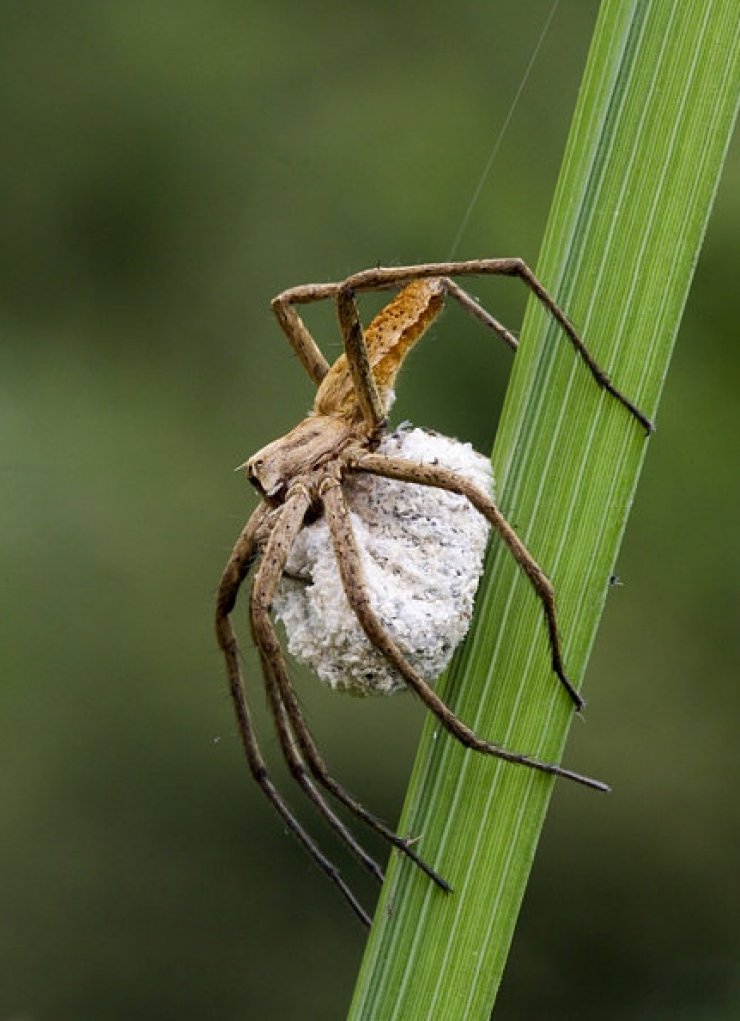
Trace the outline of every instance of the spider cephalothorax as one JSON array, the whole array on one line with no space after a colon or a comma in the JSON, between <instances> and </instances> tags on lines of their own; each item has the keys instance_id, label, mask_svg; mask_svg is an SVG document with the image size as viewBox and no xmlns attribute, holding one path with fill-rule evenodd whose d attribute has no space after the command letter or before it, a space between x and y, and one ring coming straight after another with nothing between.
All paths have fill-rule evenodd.
<instances>
[{"instance_id":1,"label":"spider cephalothorax","mask_svg":"<svg viewBox=\"0 0 740 1021\"><path fill-rule=\"evenodd\" d=\"M306 523L324 517L346 598L368 640L451 734L469 748L603 790L605 784L493 744L475 733L449 709L407 657L374 608L364 576L363 563L344 491L347 481L359 475L392 479L454 493L466 499L495 529L529 579L543 607L555 674L577 709L584 704L564 670L551 583L501 513L490 493L449 467L386 454L380 449L396 377L406 355L441 310L446 296L451 297L516 350L516 338L450 278L458 275L493 274L519 277L557 321L599 385L621 403L649 432L653 425L612 383L590 355L567 318L521 259L494 259L362 271L340 283L308 285L283 292L271 304L294 350L318 388L312 413L283 437L263 448L246 463L247 474L263 499L241 533L222 575L217 604L217 635L225 656L239 732L254 779L291 829L365 922L369 918L338 872L289 809L269 778L254 732L242 679L236 638L230 620L240 587L254 561L258 561L250 594L250 623L263 671L265 687L281 747L292 776L347 845L373 874L382 879L380 867L370 858L318 789L324 789L424 870L439 887L448 891L446 881L418 856L413 846L365 809L328 771L305 721L290 680L271 614L293 545ZM295 305L326 299L335 300L345 353L330 367L295 309ZM357 292L403 287L363 333L354 297Z\"/></svg>"}]
</instances>

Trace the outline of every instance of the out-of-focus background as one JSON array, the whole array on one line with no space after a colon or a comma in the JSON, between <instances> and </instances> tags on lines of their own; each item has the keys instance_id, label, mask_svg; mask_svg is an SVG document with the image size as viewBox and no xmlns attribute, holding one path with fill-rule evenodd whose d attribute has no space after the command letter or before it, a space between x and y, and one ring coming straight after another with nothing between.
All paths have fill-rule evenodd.
<instances>
[{"instance_id":1,"label":"out-of-focus background","mask_svg":"<svg viewBox=\"0 0 740 1021\"><path fill-rule=\"evenodd\" d=\"M233 467L296 421L311 402L311 388L268 311L271 295L295 283L336 278L366 265L445 258L550 9L550 0L356 4L221 0L210 2L5 0L0 15L0 331L0 513L2 685L0 689L0 1020L5 1021L344 1017L365 939L359 926L250 783L237 741L212 632L212 601L222 563L255 498ZM552 805L497 1010L498 1019L725 1021L740 1012L738 901L737 607L738 161L735 151L719 194L618 569L624 586L613 589L587 679L588 724L574 727L567 762L612 781L616 794L604 799L560 785ZM457 255L515 255L535 262L597 6L563 0ZM482 331L451 311L418 352L402 382L396 415L490 447L510 360ZM301 697L332 767L368 804L396 820L423 713L408 697L366 702L330 694L297 670ZM476 288L503 321L518 328L524 296L511 281ZM278 763L253 654L245 649L246 668L266 754ZM318 824L316 830L370 906L376 891ZM318 310L311 322L329 354L339 350L330 312Z\"/></svg>"}]
</instances>

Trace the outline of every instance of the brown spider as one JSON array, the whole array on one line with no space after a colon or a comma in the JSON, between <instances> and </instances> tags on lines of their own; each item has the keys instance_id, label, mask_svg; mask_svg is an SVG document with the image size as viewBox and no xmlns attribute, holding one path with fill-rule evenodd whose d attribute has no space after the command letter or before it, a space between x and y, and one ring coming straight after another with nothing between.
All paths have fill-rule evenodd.
<instances>
[{"instance_id":1,"label":"brown spider","mask_svg":"<svg viewBox=\"0 0 740 1021\"><path fill-rule=\"evenodd\" d=\"M307 726L290 680L270 611L294 541L307 521L325 515L347 600L371 643L381 652L448 731L466 747L602 790L608 786L566 769L507 750L480 737L459 719L408 661L371 606L342 484L351 473L365 473L447 490L464 496L491 523L528 577L543 606L554 672L578 710L584 703L564 671L552 585L488 494L448 468L391 457L375 452L385 429L395 379L405 357L443 308L445 296L451 296L516 351L517 339L450 278L463 275L490 274L519 277L557 321L599 385L621 403L650 433L652 422L614 387L586 349L571 323L522 259L508 258L369 269L336 283L306 285L287 290L273 300L272 307L296 354L318 388L312 412L285 436L267 445L246 463L247 475L263 499L242 531L229 558L219 586L216 619L218 641L224 654L240 737L254 779L290 829L343 894L362 921L369 924L369 918L334 866L292 813L270 779L255 736L242 678L237 641L230 619L242 583L255 559L259 558L250 595L251 630L261 661L267 695L281 748L293 778L365 867L381 881L384 874L321 795L320 786L420 867L442 890L450 891L447 882L415 853L411 839L404 839L366 809L331 776ZM293 306L331 298L335 300L345 352L330 366ZM403 287L363 333L354 293Z\"/></svg>"}]
</instances>

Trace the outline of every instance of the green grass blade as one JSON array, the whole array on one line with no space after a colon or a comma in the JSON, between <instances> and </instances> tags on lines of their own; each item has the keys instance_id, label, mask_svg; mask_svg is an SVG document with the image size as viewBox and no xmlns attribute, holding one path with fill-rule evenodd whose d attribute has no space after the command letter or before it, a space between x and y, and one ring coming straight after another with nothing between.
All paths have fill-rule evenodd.
<instances>
[{"instance_id":1,"label":"green grass blade","mask_svg":"<svg viewBox=\"0 0 740 1021\"><path fill-rule=\"evenodd\" d=\"M655 412L734 120L740 88L738 0L606 0L599 16L538 269L539 276L576 323L590 348L620 388L651 416ZM547 777L464 751L430 719L423 736L399 830L421 836L419 850L454 885L454 895L445 896L406 861L392 860L350 1012L351 1021L488 1019L498 987L553 783ZM556 584L567 667L576 680L583 675L648 441L624 409L602 393L540 309L530 302L493 456L501 507ZM551 673L539 603L509 557L494 543L479 596L475 627L443 684L442 694L462 718L490 739L551 761L560 759L573 713Z\"/></svg>"}]
</instances>

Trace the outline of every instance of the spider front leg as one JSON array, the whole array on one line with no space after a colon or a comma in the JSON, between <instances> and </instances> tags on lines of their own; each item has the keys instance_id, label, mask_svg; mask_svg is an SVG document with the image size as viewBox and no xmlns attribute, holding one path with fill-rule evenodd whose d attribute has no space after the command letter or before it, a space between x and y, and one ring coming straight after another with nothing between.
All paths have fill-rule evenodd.
<instances>
[{"instance_id":1,"label":"spider front leg","mask_svg":"<svg viewBox=\"0 0 740 1021\"><path fill-rule=\"evenodd\" d=\"M399 672L409 686L455 738L467 747L515 764L523 765L551 775L560 776L602 791L610 790L606 784L563 768L553 763L547 763L507 749L481 738L469 727L459 719L408 661L393 638L386 630L371 605L361 559L345 499L337 482L323 486L322 495L327 520L344 590L350 604L369 640ZM386 461L386 457L379 457L375 467ZM366 461L362 457L358 462L358 467Z\"/></svg>"},{"instance_id":2,"label":"spider front leg","mask_svg":"<svg viewBox=\"0 0 740 1021\"><path fill-rule=\"evenodd\" d=\"M310 501L307 491L299 484L289 495L268 542L254 580L250 604L250 616L253 637L261 659L266 689L283 754L292 776L329 824L361 862L379 881L383 881L383 872L374 860L369 856L313 785L301 757L300 748L305 727L297 707L298 702L289 679L278 637L270 615L276 590L285 568L290 550L304 520ZM331 878L337 881L338 873L332 865ZM354 895L349 896L352 906L358 910ZM368 920L360 908L359 914L363 921ZM347 896L347 889L341 881L340 887Z\"/></svg>"},{"instance_id":3,"label":"spider front leg","mask_svg":"<svg viewBox=\"0 0 740 1021\"><path fill-rule=\"evenodd\" d=\"M243 530L225 567L219 587L217 600L216 625L217 639L225 658L230 692L235 712L239 734L253 778L285 823L321 869L335 884L363 923L369 925L369 917L336 868L298 821L269 778L265 761L259 748L243 682L237 639L230 619L243 581L257 554L257 536L271 513L264 503L256 510ZM275 522L265 552L268 578L274 554L282 549L290 550L291 534L301 526L307 505L299 506L295 500L291 507L286 506ZM266 684L269 692L269 674L266 674ZM276 721L280 735L279 712Z\"/></svg>"},{"instance_id":4,"label":"spider front leg","mask_svg":"<svg viewBox=\"0 0 740 1021\"><path fill-rule=\"evenodd\" d=\"M440 488L465 497L485 517L500 536L530 581L543 607L550 646L553 670L578 710L582 710L585 704L583 698L566 675L557 623L554 592L552 584L501 512L492 498L459 474L449 468L397 459L375 454L367 454L357 461L356 469L389 478Z\"/></svg>"},{"instance_id":5,"label":"spider front leg","mask_svg":"<svg viewBox=\"0 0 740 1021\"><path fill-rule=\"evenodd\" d=\"M280 688L281 697L289 718L291 728L313 775L320 784L339 801L372 829L412 861L445 892L451 892L449 884L413 850L410 839L404 839L377 817L370 812L332 776L327 768L310 731L306 724L296 695L284 669L276 672L276 678Z\"/></svg>"},{"instance_id":6,"label":"spider front leg","mask_svg":"<svg viewBox=\"0 0 740 1021\"><path fill-rule=\"evenodd\" d=\"M347 846L367 870L382 884L384 877L383 870L358 842L342 821L331 809L312 783L299 751L294 715L284 697L283 678L287 688L292 692L292 687L285 671L281 651L273 630L270 648L259 647L269 704L273 715L282 752L292 777ZM279 681L278 672L282 675Z\"/></svg>"},{"instance_id":7,"label":"spider front leg","mask_svg":"<svg viewBox=\"0 0 740 1021\"><path fill-rule=\"evenodd\" d=\"M268 697L275 721L282 750L292 776L344 842L368 870L382 882L383 874L379 866L364 850L344 824L332 811L312 784L304 766L303 756L317 781L358 817L413 861L442 889L449 892L449 884L414 852L409 843L364 808L359 801L330 775L302 715L299 702L289 678L284 657L269 612L294 539L302 524L308 503L298 488L295 496L289 497L268 543L254 581L250 610L254 640L260 655Z\"/></svg>"}]
</instances>

